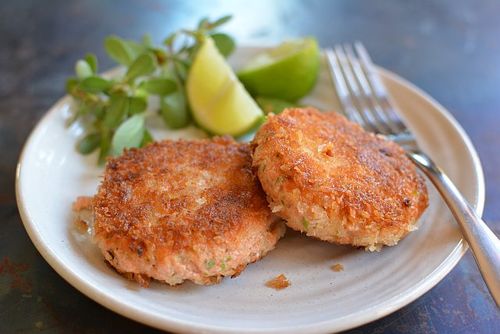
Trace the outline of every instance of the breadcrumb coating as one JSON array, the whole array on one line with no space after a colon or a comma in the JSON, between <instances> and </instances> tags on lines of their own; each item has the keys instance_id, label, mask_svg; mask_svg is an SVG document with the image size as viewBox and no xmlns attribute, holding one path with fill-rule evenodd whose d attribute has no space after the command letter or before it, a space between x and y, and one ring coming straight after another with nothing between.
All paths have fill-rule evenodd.
<instances>
[{"instance_id":1,"label":"breadcrumb coating","mask_svg":"<svg viewBox=\"0 0 500 334\"><path fill-rule=\"evenodd\" d=\"M289 227L325 241L364 247L370 250L377 250L384 245L392 246L416 227L416 222L428 204L428 194L423 178L418 174L415 167L398 145L379 136L366 132L358 125L349 121L335 112L323 113L311 108L294 108L277 115L271 115L255 136L253 143L253 165L274 213L285 219Z\"/></svg>"},{"instance_id":2,"label":"breadcrumb coating","mask_svg":"<svg viewBox=\"0 0 500 334\"><path fill-rule=\"evenodd\" d=\"M285 230L283 223L272 214L267 204L265 195L251 169L250 145L236 142L226 136L210 140L174 141L169 140L150 144L146 148L128 150L121 156L109 160L105 169L103 180L93 201L94 224L93 229L93 238L109 263L118 271L144 285L152 278L173 285L188 279L198 284L211 284L219 282L223 276L236 276L250 263L259 259L272 249Z\"/></svg>"}]
</instances>

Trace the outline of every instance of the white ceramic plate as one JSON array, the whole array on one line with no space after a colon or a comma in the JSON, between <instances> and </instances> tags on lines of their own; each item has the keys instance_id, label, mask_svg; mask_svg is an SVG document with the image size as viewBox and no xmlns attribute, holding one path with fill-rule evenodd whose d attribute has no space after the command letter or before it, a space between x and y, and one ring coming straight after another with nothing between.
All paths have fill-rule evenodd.
<instances>
[{"instance_id":1,"label":"white ceramic plate","mask_svg":"<svg viewBox=\"0 0 500 334\"><path fill-rule=\"evenodd\" d=\"M430 205L420 221L420 228L395 247L383 249L381 253L372 253L310 239L289 231L286 237L278 243L277 248L261 261L251 265L237 279L225 279L220 285L205 287L188 283L175 287L154 283L148 290L126 280L106 266L100 253L77 235L71 228L71 203L78 195L94 195L102 170L95 166L95 156L83 157L75 152L74 147L79 128L65 129L64 122L69 106L69 99L65 97L55 104L40 122L28 139L18 165L17 176L17 200L24 225L36 247L53 268L73 286L92 299L125 316L161 329L188 332L233 332L314 333L340 331L361 325L389 314L416 299L435 285L453 268L467 249L457 227L435 190L429 185ZM482 170L476 152L462 129L446 110L417 88L388 71L380 70L382 77L422 146L441 165L478 212L482 212L484 200L484 183ZM327 110L336 107L335 94L324 67L317 88L305 102ZM278 292L264 286L266 281L281 273L285 274L293 284L287 289ZM242 47L231 59L236 67L260 49ZM157 136L194 136L196 131L156 132ZM344 265L344 272L333 272L329 267L337 263Z\"/></svg>"}]
</instances>

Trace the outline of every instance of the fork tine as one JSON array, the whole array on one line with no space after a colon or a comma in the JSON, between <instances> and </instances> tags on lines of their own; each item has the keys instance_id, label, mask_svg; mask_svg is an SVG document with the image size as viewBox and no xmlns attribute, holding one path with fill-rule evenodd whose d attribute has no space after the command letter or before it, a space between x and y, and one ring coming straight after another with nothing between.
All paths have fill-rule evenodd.
<instances>
[{"instance_id":1,"label":"fork tine","mask_svg":"<svg viewBox=\"0 0 500 334\"><path fill-rule=\"evenodd\" d=\"M334 50L337 55L337 59L339 60L340 68L344 74L345 79L353 97L354 103L360 116L364 119L365 123L365 129L372 132L378 132L377 126L374 126L375 122L372 115L369 111L369 109L361 96L361 91L355 78L352 68L351 60L347 56L342 46L337 44L334 49Z\"/></svg>"},{"instance_id":2,"label":"fork tine","mask_svg":"<svg viewBox=\"0 0 500 334\"><path fill-rule=\"evenodd\" d=\"M334 48L334 52L338 61L341 72L347 84L351 97L354 102L354 108L358 117L363 120L362 126L368 131L374 132L378 132L374 124L375 123L371 114L372 113L367 112L368 109L361 96L360 90L357 83L346 55L341 45L336 45Z\"/></svg>"},{"instance_id":3,"label":"fork tine","mask_svg":"<svg viewBox=\"0 0 500 334\"><path fill-rule=\"evenodd\" d=\"M348 87L341 69L340 67L338 58L331 48L327 48L325 52L329 66L331 77L334 82L339 100L341 104L343 114L348 118L364 127L365 127L365 123L363 119L362 119L354 106Z\"/></svg>"},{"instance_id":4,"label":"fork tine","mask_svg":"<svg viewBox=\"0 0 500 334\"><path fill-rule=\"evenodd\" d=\"M368 53L360 41L354 43L355 48L365 72L367 80L373 91L376 100L385 114L387 123L395 133L404 132L408 131L406 125L405 125L392 104L389 100L387 91L386 90L378 75L374 69L374 66Z\"/></svg>"},{"instance_id":5,"label":"fork tine","mask_svg":"<svg viewBox=\"0 0 500 334\"><path fill-rule=\"evenodd\" d=\"M384 114L380 106L375 99L365 74L361 67L359 60L356 57L350 44L345 44L344 47L345 53L353 72L355 79L361 88L361 92L359 98L364 101L363 105L365 106L364 111L365 113L370 115L373 127L376 128L377 132L386 135L393 134L393 130L389 127Z\"/></svg>"}]
</instances>

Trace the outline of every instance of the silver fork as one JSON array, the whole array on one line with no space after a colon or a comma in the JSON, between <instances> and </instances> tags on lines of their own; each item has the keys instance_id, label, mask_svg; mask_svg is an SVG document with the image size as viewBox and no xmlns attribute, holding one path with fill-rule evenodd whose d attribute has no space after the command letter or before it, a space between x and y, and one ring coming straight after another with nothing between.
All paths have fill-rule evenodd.
<instances>
[{"instance_id":1,"label":"silver fork","mask_svg":"<svg viewBox=\"0 0 500 334\"><path fill-rule=\"evenodd\" d=\"M387 92L364 46L360 43L356 42L353 49L352 45L336 46L332 49L325 50L331 73L344 114L351 120L360 124L365 130L383 135L401 145L406 151L407 155L414 163L429 178L441 195L458 223L464 237L471 249L481 273L497 305L500 306L500 241L464 198L452 182L427 154L421 151L414 137L397 113L396 109L391 103Z\"/></svg>"}]
</instances>

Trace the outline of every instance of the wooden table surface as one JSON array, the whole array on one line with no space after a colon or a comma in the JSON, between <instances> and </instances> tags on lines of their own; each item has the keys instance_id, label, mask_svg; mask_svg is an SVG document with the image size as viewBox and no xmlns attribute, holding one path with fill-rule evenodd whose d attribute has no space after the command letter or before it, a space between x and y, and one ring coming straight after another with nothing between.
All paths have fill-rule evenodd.
<instances>
[{"instance_id":1,"label":"wooden table surface","mask_svg":"<svg viewBox=\"0 0 500 334\"><path fill-rule=\"evenodd\" d=\"M16 205L14 187L15 167L22 146L31 130L46 111L64 92L64 79L72 73L74 62L88 51L96 52L104 69L113 65L104 55L102 44L104 36L115 33L125 37L136 38L149 31L157 42L173 30L193 26L201 16L217 17L232 12L236 17L226 28L241 43L271 43L295 36L315 35L322 46L330 46L338 42L360 40L365 43L377 63L401 75L429 93L449 110L468 133L481 158L486 178L486 202L484 217L498 236L500 229L500 21L500 2L492 0L469 1L437 0L415 1L265 1L261 0L245 1L71 1L3 0L0 6L0 326L0 333L34 332L55 333L152 333L156 331L111 312L84 296L58 276L37 252L23 228ZM471 255L467 254L450 274L434 288L416 301L387 317L351 331L351 333L500 333L499 312L482 281Z\"/></svg>"}]
</instances>

